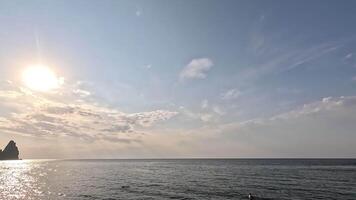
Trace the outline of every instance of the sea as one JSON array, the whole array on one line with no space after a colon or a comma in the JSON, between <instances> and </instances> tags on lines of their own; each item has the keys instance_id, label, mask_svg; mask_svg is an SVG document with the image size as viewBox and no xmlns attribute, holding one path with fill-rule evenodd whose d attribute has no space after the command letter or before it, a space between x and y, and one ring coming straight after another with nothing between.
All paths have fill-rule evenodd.
<instances>
[{"instance_id":1,"label":"sea","mask_svg":"<svg viewBox=\"0 0 356 200\"><path fill-rule=\"evenodd\" d=\"M59 199L90 200L104 199L109 200L120 199L125 200L154 199L199 200L212 199L216 200L231 199L248 199L249 192L257 199L291 199L295 200L318 199L356 199L356 159L144 159L136 160L115 159L113 160L34 160L0 161L0 200L7 200L17 199L26 200L39 200L44 199L55 200Z\"/></svg>"}]
</instances>

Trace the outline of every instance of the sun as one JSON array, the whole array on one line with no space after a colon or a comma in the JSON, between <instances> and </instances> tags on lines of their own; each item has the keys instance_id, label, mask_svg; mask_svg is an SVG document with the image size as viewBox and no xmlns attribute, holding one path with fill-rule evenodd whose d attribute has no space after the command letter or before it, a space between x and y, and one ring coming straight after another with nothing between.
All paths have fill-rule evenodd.
<instances>
[{"instance_id":1,"label":"sun","mask_svg":"<svg viewBox=\"0 0 356 200\"><path fill-rule=\"evenodd\" d=\"M22 79L25 86L32 90L37 91L44 92L59 88L63 81L62 78L57 77L57 76L48 66L42 65L33 65L28 67L23 71L22 75Z\"/></svg>"}]
</instances>

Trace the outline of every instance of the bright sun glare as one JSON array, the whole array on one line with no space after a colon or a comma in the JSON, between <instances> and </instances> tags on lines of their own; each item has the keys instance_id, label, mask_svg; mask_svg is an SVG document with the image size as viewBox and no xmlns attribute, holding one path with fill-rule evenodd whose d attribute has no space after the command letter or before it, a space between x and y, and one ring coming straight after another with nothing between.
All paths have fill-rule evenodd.
<instances>
[{"instance_id":1,"label":"bright sun glare","mask_svg":"<svg viewBox=\"0 0 356 200\"><path fill-rule=\"evenodd\" d=\"M26 86L27 87L33 90L38 91L45 92L59 87L62 81L60 77L59 79L56 75L49 67L41 65L33 65L35 66L30 66L26 69L23 71L22 78L23 81Z\"/></svg>"}]
</instances>

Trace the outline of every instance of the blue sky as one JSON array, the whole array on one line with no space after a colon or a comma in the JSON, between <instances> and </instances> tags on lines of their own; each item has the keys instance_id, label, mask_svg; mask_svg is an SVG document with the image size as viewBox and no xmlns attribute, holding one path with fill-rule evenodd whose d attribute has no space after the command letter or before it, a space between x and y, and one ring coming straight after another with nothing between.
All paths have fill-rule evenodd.
<instances>
[{"instance_id":1,"label":"blue sky","mask_svg":"<svg viewBox=\"0 0 356 200\"><path fill-rule=\"evenodd\" d=\"M35 1L0 1L0 67L2 112L0 127L4 132L2 139L14 138L25 144L28 157L200 157L355 157L355 130L352 120L356 109L356 3L352 1L230 1ZM65 82L62 87L49 93L27 92L18 77L25 65L40 63L50 66ZM87 111L101 116L98 127L89 127L86 133L72 132L70 128L88 126L87 122L93 119L61 115L50 111L52 107L68 110L77 109L69 114ZM69 152L58 153L53 149L71 144L72 140L84 151L74 155ZM46 141L47 154L33 148L31 144L42 139ZM117 123L121 126L100 132L99 126L112 126ZM19 105L9 105L12 101L30 107L30 111L19 109ZM47 104L40 107L35 103L34 96ZM34 116L32 124L24 123L26 116ZM103 143L113 147L100 149ZM34 132L26 131L26 126L31 126Z\"/></svg>"}]
</instances>

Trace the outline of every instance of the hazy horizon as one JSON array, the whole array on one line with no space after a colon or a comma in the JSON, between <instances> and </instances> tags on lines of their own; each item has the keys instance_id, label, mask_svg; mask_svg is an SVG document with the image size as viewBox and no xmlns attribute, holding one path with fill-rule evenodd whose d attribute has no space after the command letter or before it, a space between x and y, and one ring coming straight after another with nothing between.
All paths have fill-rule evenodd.
<instances>
[{"instance_id":1,"label":"hazy horizon","mask_svg":"<svg viewBox=\"0 0 356 200\"><path fill-rule=\"evenodd\" d=\"M2 150L11 139L16 142L22 159L49 158L120 158L319 158L356 158L356 1L309 1L244 1L226 0L166 1L160 0L48 1L34 0L28 1L6 0L0 2L0 144Z\"/></svg>"}]
</instances>

